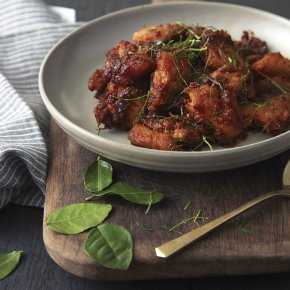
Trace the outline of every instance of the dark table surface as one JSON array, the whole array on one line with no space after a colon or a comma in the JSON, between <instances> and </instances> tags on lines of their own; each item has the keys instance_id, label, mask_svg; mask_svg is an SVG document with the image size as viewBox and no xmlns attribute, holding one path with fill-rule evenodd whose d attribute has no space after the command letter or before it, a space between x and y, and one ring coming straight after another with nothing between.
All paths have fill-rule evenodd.
<instances>
[{"instance_id":1,"label":"dark table surface","mask_svg":"<svg viewBox=\"0 0 290 290\"><path fill-rule=\"evenodd\" d=\"M213 277L189 279L140 281L107 282L86 280L75 276L65 271L56 264L49 256L44 247L42 237L42 225L43 209L22 207L13 205L10 205L0 211L0 248L7 251L12 251L18 249L24 250L25 253L19 266L14 273L4 280L0 282L0 289L27 289L31 290L36 289L61 289L65 290L72 289L110 289L114 290L121 289L181 289L201 289L205 290L214 289L262 289L266 290L275 289L290 289L290 273L278 273L265 275L233 277ZM49 4L70 7L77 9L77 20L86 21L113 11L150 2L146 0L84 0L80 1L74 0L45 0ZM217 2L223 2L241 4L269 11L290 19L290 1L280 0L226 0Z\"/></svg>"}]
</instances>

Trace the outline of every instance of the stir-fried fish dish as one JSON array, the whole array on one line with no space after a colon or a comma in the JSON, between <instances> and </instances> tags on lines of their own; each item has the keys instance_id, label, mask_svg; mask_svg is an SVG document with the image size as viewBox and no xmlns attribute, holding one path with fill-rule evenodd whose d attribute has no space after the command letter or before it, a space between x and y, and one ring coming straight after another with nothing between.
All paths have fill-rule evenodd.
<instances>
[{"instance_id":1,"label":"stir-fried fish dish","mask_svg":"<svg viewBox=\"0 0 290 290\"><path fill-rule=\"evenodd\" d=\"M95 93L98 103L94 110L95 117L99 128L119 128L127 131L131 144L152 149L181 151L198 150L205 145L217 144L223 146L232 146L247 137L247 131L251 130L276 135L288 130L290 122L290 60L284 57L278 52L269 52L266 42L256 37L253 32L244 31L240 40L234 41L227 31L197 26L190 26L177 22L143 28L133 34L131 42L123 40L107 52L104 66L93 73L88 82L88 88Z\"/></svg>"}]
</instances>

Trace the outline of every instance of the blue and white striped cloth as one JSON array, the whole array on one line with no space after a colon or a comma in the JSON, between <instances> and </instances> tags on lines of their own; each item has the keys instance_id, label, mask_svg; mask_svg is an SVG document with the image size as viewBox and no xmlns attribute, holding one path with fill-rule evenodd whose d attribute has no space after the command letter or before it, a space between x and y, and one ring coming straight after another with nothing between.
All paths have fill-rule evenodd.
<instances>
[{"instance_id":1,"label":"blue and white striped cloth","mask_svg":"<svg viewBox=\"0 0 290 290\"><path fill-rule=\"evenodd\" d=\"M0 0L0 209L11 202L22 205L33 206L42 206L44 201L45 184L47 165L47 142L49 134L50 117L43 104L38 89L38 74L41 63L48 50L63 36L78 26L79 24L65 23L62 18L40 0Z\"/></svg>"}]
</instances>

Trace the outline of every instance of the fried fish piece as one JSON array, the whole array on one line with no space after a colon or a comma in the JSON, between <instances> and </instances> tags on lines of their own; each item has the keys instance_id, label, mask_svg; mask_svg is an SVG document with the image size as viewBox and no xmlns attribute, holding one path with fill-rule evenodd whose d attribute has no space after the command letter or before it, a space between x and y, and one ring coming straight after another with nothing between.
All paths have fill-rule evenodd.
<instances>
[{"instance_id":1,"label":"fried fish piece","mask_svg":"<svg viewBox=\"0 0 290 290\"><path fill-rule=\"evenodd\" d=\"M112 83L108 83L106 94L99 97L99 102L94 110L96 120L99 126L102 125L106 128L120 127L126 130L131 128L135 119L142 109L144 105L146 98L146 91L137 87L133 86L125 86L119 85Z\"/></svg>"},{"instance_id":2,"label":"fried fish piece","mask_svg":"<svg viewBox=\"0 0 290 290\"><path fill-rule=\"evenodd\" d=\"M210 77L220 84L226 89L237 93L241 90L246 81L248 77L248 74L244 74L242 70L234 67L232 66L224 66L219 68L215 71L210 74Z\"/></svg>"},{"instance_id":3,"label":"fried fish piece","mask_svg":"<svg viewBox=\"0 0 290 290\"><path fill-rule=\"evenodd\" d=\"M125 111L128 109L129 105L128 101L121 100L113 97L114 96L106 96L106 98L101 98L100 97L99 102L95 108L94 107L94 112L97 123L100 128L102 124L105 128L109 128L120 126L124 117Z\"/></svg>"},{"instance_id":4,"label":"fried fish piece","mask_svg":"<svg viewBox=\"0 0 290 290\"><path fill-rule=\"evenodd\" d=\"M243 67L244 63L242 59L238 54L234 43L230 35L226 31L222 30L216 30L206 29L203 31L202 38L201 47L207 47L200 55L204 62L207 67L213 70L215 70L223 66L232 65L236 67Z\"/></svg>"},{"instance_id":5,"label":"fried fish piece","mask_svg":"<svg viewBox=\"0 0 290 290\"><path fill-rule=\"evenodd\" d=\"M273 135L279 134L283 132L289 128L290 120L290 95L277 95L277 96L259 103L248 103L240 105L240 109L245 125L245 126L253 128L260 131L264 131Z\"/></svg>"},{"instance_id":6,"label":"fried fish piece","mask_svg":"<svg viewBox=\"0 0 290 290\"><path fill-rule=\"evenodd\" d=\"M205 126L196 123L190 122L187 120L172 118L160 118L148 117L150 118L145 118L136 123L129 133L128 137L131 143L132 144L137 146L160 150L179 151L186 149L187 150L191 150L193 149L202 143L202 138L206 131Z\"/></svg>"},{"instance_id":7,"label":"fried fish piece","mask_svg":"<svg viewBox=\"0 0 290 290\"><path fill-rule=\"evenodd\" d=\"M269 50L266 42L256 37L253 31L243 31L242 35L241 40L237 41L234 42L236 47L238 48L238 53L249 62L251 63L254 59L257 60L261 58L269 52Z\"/></svg>"},{"instance_id":8,"label":"fried fish piece","mask_svg":"<svg viewBox=\"0 0 290 290\"><path fill-rule=\"evenodd\" d=\"M143 147L151 149L161 150L174 151L179 151L179 149L174 139L170 136L161 132L155 131L144 125L140 123L136 123L130 131L128 137L132 145L138 146L139 147Z\"/></svg>"},{"instance_id":9,"label":"fried fish piece","mask_svg":"<svg viewBox=\"0 0 290 290\"><path fill-rule=\"evenodd\" d=\"M88 84L88 88L92 91L96 91L96 98L103 94L107 87L108 83L114 83L123 86L128 86L130 87L135 85L143 87L149 87L150 74L155 70L155 61L150 56L148 51L140 49L135 44L122 40L114 47L107 52L105 65L100 69L96 70L89 79Z\"/></svg>"},{"instance_id":10,"label":"fried fish piece","mask_svg":"<svg viewBox=\"0 0 290 290\"><path fill-rule=\"evenodd\" d=\"M245 134L245 128L239 109L236 96L236 92L228 90L224 88L220 88L217 84L208 82L204 84L195 83L190 83L190 86L185 90L186 96L184 99L185 112L188 117L198 122L206 124L212 128L213 135L212 137L216 142L218 144L222 145L233 144Z\"/></svg>"},{"instance_id":11,"label":"fried fish piece","mask_svg":"<svg viewBox=\"0 0 290 290\"><path fill-rule=\"evenodd\" d=\"M150 77L155 68L155 62L149 55L147 51L139 49L136 45L126 41L120 41L116 46L107 52L107 59L103 68L96 71L89 80L89 89L98 91L95 96L99 100L99 104L94 109L96 120L99 126L103 124L105 128L120 127L127 130L131 128L135 119L143 107L146 99L142 97L147 95L150 84Z\"/></svg>"},{"instance_id":12,"label":"fried fish piece","mask_svg":"<svg viewBox=\"0 0 290 290\"><path fill-rule=\"evenodd\" d=\"M164 24L146 27L134 33L132 39L133 37L133 42L140 44L149 43L158 41L167 42L176 38L178 39L183 32L185 32L185 27L182 25L178 23L166 23L168 24Z\"/></svg>"},{"instance_id":13,"label":"fried fish piece","mask_svg":"<svg viewBox=\"0 0 290 290\"><path fill-rule=\"evenodd\" d=\"M127 41L120 41L116 47L110 50L107 54L107 59L105 65L103 69L105 78L112 82L123 85L133 85L136 81L140 81L147 76L149 78L151 73L155 70L155 62L150 56L147 50L139 50L137 46Z\"/></svg>"},{"instance_id":14,"label":"fried fish piece","mask_svg":"<svg viewBox=\"0 0 290 290\"><path fill-rule=\"evenodd\" d=\"M150 95L148 100L148 104L147 108L150 115L159 114L165 111L167 108L173 104L175 100L186 86L191 77L191 67L187 60L183 58L175 57L173 52L159 52L156 57L156 69L153 74L152 78Z\"/></svg>"},{"instance_id":15,"label":"fried fish piece","mask_svg":"<svg viewBox=\"0 0 290 290\"><path fill-rule=\"evenodd\" d=\"M264 95L266 94L271 95L283 92L284 91L290 91L290 79L284 76L273 76L275 77L271 77L271 79L267 78L263 78L255 82L254 87L255 91L257 95Z\"/></svg>"},{"instance_id":16,"label":"fried fish piece","mask_svg":"<svg viewBox=\"0 0 290 290\"><path fill-rule=\"evenodd\" d=\"M284 57L278 52L273 52L267 54L261 59L257 61L253 64L251 68L255 71L261 74L263 74L269 77L278 76L285 76L289 78L290 76L290 61L289 59Z\"/></svg>"},{"instance_id":17,"label":"fried fish piece","mask_svg":"<svg viewBox=\"0 0 290 290\"><path fill-rule=\"evenodd\" d=\"M106 78L105 78L103 69L97 69L91 76L89 79L88 84L88 89L91 91L95 91L99 94L102 94L106 88L107 82Z\"/></svg>"}]
</instances>

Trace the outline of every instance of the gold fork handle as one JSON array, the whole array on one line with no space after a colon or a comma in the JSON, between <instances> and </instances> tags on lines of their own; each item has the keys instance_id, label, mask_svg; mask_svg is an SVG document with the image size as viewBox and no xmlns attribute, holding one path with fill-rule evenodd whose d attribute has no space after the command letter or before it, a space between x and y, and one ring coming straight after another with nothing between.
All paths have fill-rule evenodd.
<instances>
[{"instance_id":1,"label":"gold fork handle","mask_svg":"<svg viewBox=\"0 0 290 290\"><path fill-rule=\"evenodd\" d=\"M168 257L185 247L194 241L200 238L211 231L233 218L247 210L257 204L269 198L276 196L284 195L285 193L289 193L289 189L283 189L279 191L271 192L267 193L256 198L243 205L232 211L223 215L216 219L208 223L185 234L184 234L177 238L167 242L155 248L156 256L166 258Z\"/></svg>"}]
</instances>

